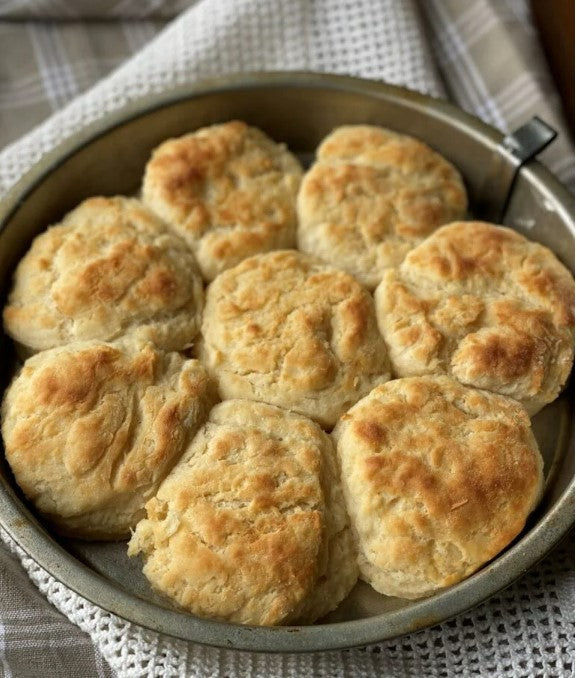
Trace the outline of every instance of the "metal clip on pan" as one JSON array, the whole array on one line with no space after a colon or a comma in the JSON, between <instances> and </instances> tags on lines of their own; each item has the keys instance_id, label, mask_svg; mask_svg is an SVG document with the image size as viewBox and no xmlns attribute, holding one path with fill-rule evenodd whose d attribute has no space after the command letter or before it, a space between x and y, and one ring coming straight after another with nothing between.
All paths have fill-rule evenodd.
<instances>
[{"instance_id":1,"label":"metal clip on pan","mask_svg":"<svg viewBox=\"0 0 577 678\"><path fill-rule=\"evenodd\" d=\"M496 151L483 188L478 212L484 220L495 223L503 223L513 186L518 173L522 166L546 148L557 137L557 132L538 117L532 119L504 138Z\"/></svg>"}]
</instances>

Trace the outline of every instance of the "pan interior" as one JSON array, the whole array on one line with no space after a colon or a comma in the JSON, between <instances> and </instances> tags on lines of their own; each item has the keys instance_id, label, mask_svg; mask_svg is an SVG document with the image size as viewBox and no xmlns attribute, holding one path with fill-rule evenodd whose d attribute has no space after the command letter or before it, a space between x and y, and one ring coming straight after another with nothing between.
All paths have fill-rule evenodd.
<instances>
[{"instance_id":1,"label":"pan interior","mask_svg":"<svg viewBox=\"0 0 577 678\"><path fill-rule=\"evenodd\" d=\"M166 138L179 135L205 125L239 118L259 127L276 140L282 141L308 165L321 138L339 124L361 123L383 125L423 139L455 164L465 177L473 214L482 196L487 169L495 159L498 135L481 125L476 126L426 97L413 97L396 88L367 86L343 78L310 82L256 84L203 91L183 98L166 96L163 106L158 100L130 114L125 120L116 119L110 129L96 132L94 138L77 140L77 148L63 156L57 153L45 161L39 180L24 179L16 190L25 192L4 207L7 214L0 236L0 296L4 303L15 265L27 249L33 237L90 195L137 194L145 165L152 149ZM551 189L551 182L545 170L526 168L517 179L505 222L529 237L547 244L573 270L574 239L571 215L561 188ZM535 417L532 425L545 461L546 487L545 497L530 519L526 532L537 528L569 486L574 475L572 445L573 421L572 387L567 389L564 394ZM92 571L138 601L147 601L160 608L171 609L169 602L152 592L141 572L141 560L126 557L126 543L91 543L57 538L49 533L45 538L55 542L76 560L80 572ZM324 648L333 648L330 629L336 623L375 619L403 610L409 614L418 603L379 595L365 584L359 583L347 599L322 622L330 625ZM2 457L0 461L0 475L13 503L25 511L25 504ZM474 598L461 602L464 610L495 592L489 578L483 579L481 571ZM189 638L180 630L190 617L175 611L174 635ZM2 388L6 385L14 366L14 360L2 361ZM7 338L1 336L3 355L11 354ZM443 620L443 608L430 623ZM81 575L75 590L83 594ZM393 628L381 634L391 636L400 630ZM215 636L214 645L222 642ZM276 649L272 640L269 649ZM34 529L43 530L40 523Z\"/></svg>"}]
</instances>

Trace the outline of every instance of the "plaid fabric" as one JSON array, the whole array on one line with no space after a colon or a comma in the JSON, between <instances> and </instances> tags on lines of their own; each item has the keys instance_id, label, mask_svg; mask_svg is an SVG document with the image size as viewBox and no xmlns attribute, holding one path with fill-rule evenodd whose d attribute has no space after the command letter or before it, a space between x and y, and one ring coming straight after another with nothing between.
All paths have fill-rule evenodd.
<instances>
[{"instance_id":1,"label":"plaid fabric","mask_svg":"<svg viewBox=\"0 0 577 678\"><path fill-rule=\"evenodd\" d=\"M89 88L152 39L167 22L163 19L104 21L35 21L19 22L2 20L0 12L0 148L21 136L71 100Z\"/></svg>"},{"instance_id":2,"label":"plaid fabric","mask_svg":"<svg viewBox=\"0 0 577 678\"><path fill-rule=\"evenodd\" d=\"M563 182L572 187L574 180L574 154L559 95L555 88L546 60L538 42L538 38L526 0L421 0L420 6L426 22L432 46L450 98L461 107L504 132L511 132L536 114L560 133L558 138L540 158Z\"/></svg>"},{"instance_id":3,"label":"plaid fabric","mask_svg":"<svg viewBox=\"0 0 577 678\"><path fill-rule=\"evenodd\" d=\"M54 608L48 604L26 575L18 561L3 547L0 551L0 678L111 678L114 674L86 634L80 630Z\"/></svg>"}]
</instances>

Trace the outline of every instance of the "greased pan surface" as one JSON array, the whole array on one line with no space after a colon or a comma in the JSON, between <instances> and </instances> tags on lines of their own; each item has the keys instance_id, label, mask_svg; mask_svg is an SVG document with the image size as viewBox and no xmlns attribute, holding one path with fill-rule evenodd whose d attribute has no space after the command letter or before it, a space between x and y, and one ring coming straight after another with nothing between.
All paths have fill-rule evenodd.
<instances>
[{"instance_id":1,"label":"greased pan surface","mask_svg":"<svg viewBox=\"0 0 577 678\"><path fill-rule=\"evenodd\" d=\"M382 125L418 137L435 148L458 167L465 178L474 217L480 205L492 199L483 192L504 163L512 162L499 148L502 134L450 105L400 88L348 77L289 72L239 75L178 88L142 100L107 116L76 134L44 158L24 176L0 204L0 291L4 303L14 268L35 235L87 197L99 194L129 194L138 190L143 169L152 148L165 139L205 125L237 118L259 127L308 162L321 138L339 124L363 123ZM476 605L516 579L552 549L574 521L574 454L573 387L571 382L561 397L533 419L533 428L545 460L546 494L520 537L496 559L462 583L421 602L384 597L360 582L345 602L321 623L309 627L254 628L203 620L175 610L152 592L140 571L140 559L127 559L124 543L92 543L61 539L48 532L30 511L1 456L0 463L0 524L33 559L61 582L100 607L133 622L174 637L222 647L271 652L294 652L326 650L369 644L431 626ZM536 161L523 168L514 185L504 222L530 238L549 246L570 269L574 270L573 199L554 177ZM2 360L2 390L7 384L11 370L11 360ZM2 335L3 356L12 355L9 341Z\"/></svg>"}]
</instances>

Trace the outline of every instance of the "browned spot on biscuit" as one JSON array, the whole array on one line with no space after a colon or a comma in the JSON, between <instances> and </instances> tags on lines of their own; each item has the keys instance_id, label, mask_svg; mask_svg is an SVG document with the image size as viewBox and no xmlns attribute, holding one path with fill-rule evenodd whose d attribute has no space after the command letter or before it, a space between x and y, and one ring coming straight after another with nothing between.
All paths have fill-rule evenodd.
<instances>
[{"instance_id":1,"label":"browned spot on biscuit","mask_svg":"<svg viewBox=\"0 0 577 678\"><path fill-rule=\"evenodd\" d=\"M513 342L509 336L507 341L503 341L503 336L493 335L485 345L483 353L480 357L480 362L486 365L493 372L501 374L506 380L526 373L538 355L536 344L530 336L516 335Z\"/></svg>"},{"instance_id":2,"label":"browned spot on biscuit","mask_svg":"<svg viewBox=\"0 0 577 678\"><path fill-rule=\"evenodd\" d=\"M379 448L385 446L388 441L388 436L385 428L374 421L361 419L361 420L354 423L355 434L359 436L359 438L373 447Z\"/></svg>"},{"instance_id":3,"label":"browned spot on biscuit","mask_svg":"<svg viewBox=\"0 0 577 678\"><path fill-rule=\"evenodd\" d=\"M163 301L170 302L177 292L178 288L178 282L172 272L165 268L154 268L143 280L140 285L141 291L145 294Z\"/></svg>"},{"instance_id":4,"label":"browned spot on biscuit","mask_svg":"<svg viewBox=\"0 0 577 678\"><path fill-rule=\"evenodd\" d=\"M207 179L207 173L201 164L195 165L191 165L186 152L182 152L158 158L157 163L159 169L166 167L168 176L166 181L165 188L166 193L171 194L176 194L181 200L187 196L192 197L196 196L199 186Z\"/></svg>"},{"instance_id":5,"label":"browned spot on biscuit","mask_svg":"<svg viewBox=\"0 0 577 678\"><path fill-rule=\"evenodd\" d=\"M477 338L477 340L468 344L466 350L467 358L470 362L470 369L472 374L480 374L489 373L501 379L506 383L514 379L538 372L542 372L543 368L542 358L547 347L537 339L528 335L515 332L492 332Z\"/></svg>"},{"instance_id":6,"label":"browned spot on biscuit","mask_svg":"<svg viewBox=\"0 0 577 678\"><path fill-rule=\"evenodd\" d=\"M95 396L95 382L101 382L103 372L107 373L118 354L114 349L104 347L86 353L84 361L70 361L67 369L52 368L48 367L38 373L35 379L35 395L41 404L56 407L72 408L87 401Z\"/></svg>"}]
</instances>

